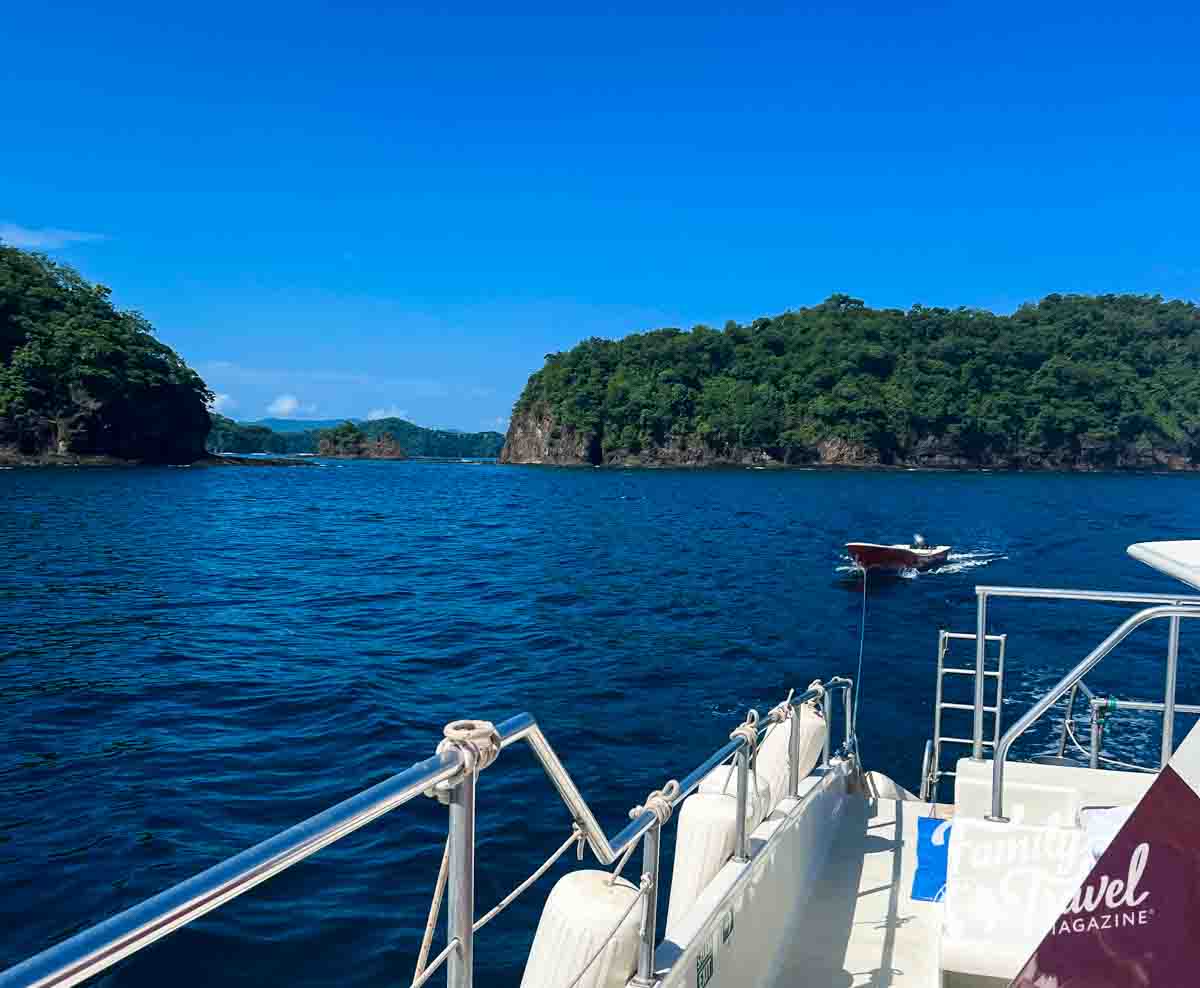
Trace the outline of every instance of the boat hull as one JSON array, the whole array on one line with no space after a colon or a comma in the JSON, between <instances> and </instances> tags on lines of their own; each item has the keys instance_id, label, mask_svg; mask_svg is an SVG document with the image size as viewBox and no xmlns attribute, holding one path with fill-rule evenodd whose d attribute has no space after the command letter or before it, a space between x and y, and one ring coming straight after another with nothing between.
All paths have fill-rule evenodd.
<instances>
[{"instance_id":1,"label":"boat hull","mask_svg":"<svg viewBox=\"0 0 1200 988\"><path fill-rule=\"evenodd\" d=\"M897 572L908 570L925 570L942 565L947 561L951 546L940 546L921 549L898 545L887 545L851 542L846 544L846 550L859 568Z\"/></svg>"}]
</instances>

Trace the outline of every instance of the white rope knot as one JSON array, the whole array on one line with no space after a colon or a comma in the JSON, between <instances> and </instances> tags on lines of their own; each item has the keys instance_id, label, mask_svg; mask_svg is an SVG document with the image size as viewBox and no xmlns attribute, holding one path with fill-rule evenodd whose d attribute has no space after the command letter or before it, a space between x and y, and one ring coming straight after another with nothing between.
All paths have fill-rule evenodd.
<instances>
[{"instance_id":1,"label":"white rope knot","mask_svg":"<svg viewBox=\"0 0 1200 988\"><path fill-rule=\"evenodd\" d=\"M654 814L659 825L664 825L670 820L672 813L672 801L679 795L680 787L677 780L671 779L661 789L650 792L646 798L643 804L633 807L629 813L630 819L635 819L648 811Z\"/></svg>"},{"instance_id":2,"label":"white rope knot","mask_svg":"<svg viewBox=\"0 0 1200 988\"><path fill-rule=\"evenodd\" d=\"M459 720L447 724L443 731L444 737L436 749L439 754L456 749L462 753L467 764L463 767L468 771L481 771L489 766L496 759L501 747L501 739L498 731L491 722L480 720Z\"/></svg>"},{"instance_id":3,"label":"white rope knot","mask_svg":"<svg viewBox=\"0 0 1200 988\"><path fill-rule=\"evenodd\" d=\"M812 681L805 692L815 692L819 694L804 704L815 710L820 709L823 711L826 699L826 691L823 683L818 679Z\"/></svg>"},{"instance_id":4,"label":"white rope knot","mask_svg":"<svg viewBox=\"0 0 1200 988\"><path fill-rule=\"evenodd\" d=\"M730 740L746 739L748 750L752 753L756 750L758 739L758 724L759 716L756 710L752 708L748 711L746 720L729 734Z\"/></svg>"},{"instance_id":5,"label":"white rope knot","mask_svg":"<svg viewBox=\"0 0 1200 988\"><path fill-rule=\"evenodd\" d=\"M782 723L791 715L792 709L791 701L795 690L790 688L784 701L778 704L769 711L767 717L768 722L773 723Z\"/></svg>"}]
</instances>

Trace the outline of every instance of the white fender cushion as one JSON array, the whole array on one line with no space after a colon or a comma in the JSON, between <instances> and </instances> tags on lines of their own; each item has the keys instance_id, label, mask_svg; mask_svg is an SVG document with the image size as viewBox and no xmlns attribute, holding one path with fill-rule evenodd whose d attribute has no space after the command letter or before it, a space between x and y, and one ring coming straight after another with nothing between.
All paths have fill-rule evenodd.
<instances>
[{"instance_id":1,"label":"white fender cushion","mask_svg":"<svg viewBox=\"0 0 1200 988\"><path fill-rule=\"evenodd\" d=\"M637 888L621 877L610 884L611 874L605 871L579 870L564 875L550 892L540 919L521 983L521 988L563 988L572 982L616 926L621 916L637 896ZM577 988L623 988L635 972L642 907L635 905L620 923L620 927L578 983Z\"/></svg>"},{"instance_id":2,"label":"white fender cushion","mask_svg":"<svg viewBox=\"0 0 1200 988\"><path fill-rule=\"evenodd\" d=\"M717 792L697 792L685 800L680 809L673 865L671 890L665 930L669 937L674 922L684 917L704 889L732 856L735 848L737 803L734 797ZM748 834L759 822L756 810L748 799L746 828ZM760 806L765 806L767 790L765 783L761 783Z\"/></svg>"}]
</instances>

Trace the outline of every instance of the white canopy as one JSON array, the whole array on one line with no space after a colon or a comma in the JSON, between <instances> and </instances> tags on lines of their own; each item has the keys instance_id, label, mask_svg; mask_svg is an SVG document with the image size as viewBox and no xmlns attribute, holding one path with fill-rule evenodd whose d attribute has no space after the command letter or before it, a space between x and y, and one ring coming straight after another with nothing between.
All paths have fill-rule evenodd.
<instances>
[{"instance_id":1,"label":"white canopy","mask_svg":"<svg viewBox=\"0 0 1200 988\"><path fill-rule=\"evenodd\" d=\"M1181 540L1137 543L1128 547L1127 551L1130 556L1170 576L1177 578L1192 587L1200 589L1200 540Z\"/></svg>"}]
</instances>

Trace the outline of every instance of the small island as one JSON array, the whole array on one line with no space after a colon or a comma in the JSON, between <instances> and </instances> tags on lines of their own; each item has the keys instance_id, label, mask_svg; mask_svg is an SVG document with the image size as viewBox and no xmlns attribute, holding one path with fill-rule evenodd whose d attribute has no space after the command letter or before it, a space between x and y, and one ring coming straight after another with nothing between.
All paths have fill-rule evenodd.
<instances>
[{"instance_id":1,"label":"small island","mask_svg":"<svg viewBox=\"0 0 1200 988\"><path fill-rule=\"evenodd\" d=\"M347 421L335 428L319 431L317 435L317 452L319 456L330 458L404 460L407 456L390 433L384 432L370 437L353 422Z\"/></svg>"},{"instance_id":2,"label":"small island","mask_svg":"<svg viewBox=\"0 0 1200 988\"><path fill-rule=\"evenodd\" d=\"M926 468L1195 470L1200 467L1200 310L1193 303L1146 295L1052 295L1005 316L974 308L874 309L847 295L834 295L821 304L722 328L664 329L613 340L590 338L568 352L549 354L543 367L531 376L515 406L501 459L505 463L632 466L801 465Z\"/></svg>"}]
</instances>

